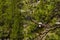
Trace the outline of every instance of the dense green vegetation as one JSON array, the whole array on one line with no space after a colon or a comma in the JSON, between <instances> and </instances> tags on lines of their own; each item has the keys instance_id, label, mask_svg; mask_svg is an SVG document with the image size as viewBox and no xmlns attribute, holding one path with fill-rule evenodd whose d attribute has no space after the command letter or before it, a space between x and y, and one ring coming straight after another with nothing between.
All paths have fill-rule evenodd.
<instances>
[{"instance_id":1,"label":"dense green vegetation","mask_svg":"<svg viewBox=\"0 0 60 40\"><path fill-rule=\"evenodd\" d=\"M0 0L0 39L5 40L3 39L8 39L9 37L9 40L60 40L60 27L59 29L60 25L57 25L56 22L58 22L60 19L60 0ZM39 28L39 23L41 23L40 27Z\"/></svg>"}]
</instances>

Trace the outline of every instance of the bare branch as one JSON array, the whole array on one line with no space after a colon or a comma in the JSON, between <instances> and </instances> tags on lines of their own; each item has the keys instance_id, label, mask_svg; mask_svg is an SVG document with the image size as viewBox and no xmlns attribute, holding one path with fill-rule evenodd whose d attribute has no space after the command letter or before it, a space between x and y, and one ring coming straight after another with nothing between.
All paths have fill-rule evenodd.
<instances>
[{"instance_id":1,"label":"bare branch","mask_svg":"<svg viewBox=\"0 0 60 40\"><path fill-rule=\"evenodd\" d=\"M37 35L39 36L33 40L42 40L47 34L49 32L52 30L55 30L56 28L60 28L60 26L56 26L48 29L46 29L39 34L41 35Z\"/></svg>"}]
</instances>

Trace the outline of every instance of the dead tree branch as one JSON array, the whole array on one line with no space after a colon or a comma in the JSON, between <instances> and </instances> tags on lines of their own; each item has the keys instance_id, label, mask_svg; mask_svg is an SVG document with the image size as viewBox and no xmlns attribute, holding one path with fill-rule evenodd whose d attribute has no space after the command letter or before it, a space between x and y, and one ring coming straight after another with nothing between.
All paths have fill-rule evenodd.
<instances>
[{"instance_id":1,"label":"dead tree branch","mask_svg":"<svg viewBox=\"0 0 60 40\"><path fill-rule=\"evenodd\" d=\"M41 35L36 36L38 37L33 40L43 40L43 39L47 34L49 32L52 30L54 30L58 28L60 28L60 26L56 26L48 29L46 29L39 34Z\"/></svg>"}]
</instances>

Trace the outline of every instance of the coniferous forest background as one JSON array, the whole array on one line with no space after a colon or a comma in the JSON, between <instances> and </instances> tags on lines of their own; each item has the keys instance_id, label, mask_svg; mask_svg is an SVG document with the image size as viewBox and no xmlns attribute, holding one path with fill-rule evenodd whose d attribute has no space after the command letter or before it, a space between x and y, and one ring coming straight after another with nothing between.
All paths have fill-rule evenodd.
<instances>
[{"instance_id":1,"label":"coniferous forest background","mask_svg":"<svg viewBox=\"0 0 60 40\"><path fill-rule=\"evenodd\" d=\"M60 0L0 0L0 40L60 40Z\"/></svg>"}]
</instances>

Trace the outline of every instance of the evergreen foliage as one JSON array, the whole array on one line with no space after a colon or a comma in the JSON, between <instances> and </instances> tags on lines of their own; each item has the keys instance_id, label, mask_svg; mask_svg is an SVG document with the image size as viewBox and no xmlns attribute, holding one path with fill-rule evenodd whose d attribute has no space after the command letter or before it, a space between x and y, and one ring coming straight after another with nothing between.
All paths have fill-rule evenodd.
<instances>
[{"instance_id":1,"label":"evergreen foliage","mask_svg":"<svg viewBox=\"0 0 60 40\"><path fill-rule=\"evenodd\" d=\"M55 23L60 21L60 0L0 0L0 39L5 40L3 39L16 40L60 40L59 36L60 38L60 24L58 25ZM41 26L40 24L41 27L39 27L39 23L41 22Z\"/></svg>"}]
</instances>

